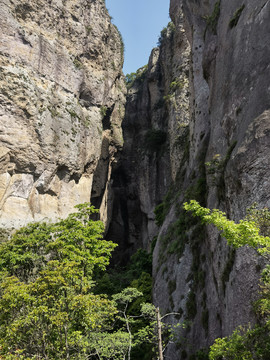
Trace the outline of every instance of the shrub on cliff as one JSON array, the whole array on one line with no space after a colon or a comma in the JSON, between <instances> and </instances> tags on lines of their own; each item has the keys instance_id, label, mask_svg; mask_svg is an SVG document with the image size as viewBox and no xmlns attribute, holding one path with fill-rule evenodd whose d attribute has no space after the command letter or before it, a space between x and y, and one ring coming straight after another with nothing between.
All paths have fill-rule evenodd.
<instances>
[{"instance_id":1,"label":"shrub on cliff","mask_svg":"<svg viewBox=\"0 0 270 360\"><path fill-rule=\"evenodd\" d=\"M261 286L261 298L255 303L255 309L259 319L258 324L253 328L238 327L231 336L217 339L214 344L210 347L209 360L249 360L270 359L270 264L262 271ZM184 204L185 210L191 211L194 216L198 216L204 224L213 224L217 229L221 231L221 235L227 240L228 244L236 248L246 245L248 245L256 249L258 253L264 256L269 263L270 256L270 237L268 236L270 232L270 214L268 209L258 210L253 205L248 211L247 217L237 224L233 221L228 219L224 213L216 209L212 210L202 207L194 199L189 202Z\"/></svg>"}]
</instances>

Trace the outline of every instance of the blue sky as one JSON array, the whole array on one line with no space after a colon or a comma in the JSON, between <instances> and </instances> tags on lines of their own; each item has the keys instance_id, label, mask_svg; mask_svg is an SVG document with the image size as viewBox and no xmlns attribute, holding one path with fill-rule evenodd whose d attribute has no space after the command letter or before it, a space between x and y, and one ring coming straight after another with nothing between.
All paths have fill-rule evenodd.
<instances>
[{"instance_id":1,"label":"blue sky","mask_svg":"<svg viewBox=\"0 0 270 360\"><path fill-rule=\"evenodd\" d=\"M106 0L106 5L110 14L113 18L112 22L117 26L121 33L125 44L125 51L124 74L134 72L139 68L148 63L148 59L152 48L156 46L161 30L169 23L169 0Z\"/></svg>"}]
</instances>

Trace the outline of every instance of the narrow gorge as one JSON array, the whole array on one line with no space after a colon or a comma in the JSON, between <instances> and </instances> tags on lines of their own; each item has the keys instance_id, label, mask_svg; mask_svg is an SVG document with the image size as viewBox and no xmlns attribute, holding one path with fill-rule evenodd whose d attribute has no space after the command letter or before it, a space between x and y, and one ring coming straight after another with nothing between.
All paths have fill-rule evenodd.
<instances>
[{"instance_id":1,"label":"narrow gorge","mask_svg":"<svg viewBox=\"0 0 270 360\"><path fill-rule=\"evenodd\" d=\"M148 64L126 80L122 72L124 47L121 35L111 20L103 0L34 0L30 2L14 0L0 0L1 17L0 60L0 227L12 229L33 221L64 218L73 210L74 205L89 201L98 208L106 229L106 238L120 244L115 251L114 262L123 265L140 247L153 253L153 303L164 312L177 312L180 316L167 318L172 323L182 322L187 325L178 332L178 341L168 344L165 354L168 360L182 360L190 358L196 351L211 346L216 338L230 335L238 326L256 323L252 304L258 297L260 273L266 261L247 245L234 251L213 226L204 226L183 209L183 202L196 199L202 206L223 210L230 219L237 221L245 217L247 208L256 203L260 209L270 207L270 4L269 0L170 0L170 23L161 32L158 46L151 51Z\"/></svg>"}]
</instances>

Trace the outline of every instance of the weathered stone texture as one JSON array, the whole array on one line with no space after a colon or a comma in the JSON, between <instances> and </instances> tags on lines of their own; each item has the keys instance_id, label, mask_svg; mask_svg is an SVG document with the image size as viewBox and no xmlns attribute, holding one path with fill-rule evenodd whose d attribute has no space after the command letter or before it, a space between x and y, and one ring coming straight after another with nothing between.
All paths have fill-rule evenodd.
<instances>
[{"instance_id":1,"label":"weathered stone texture","mask_svg":"<svg viewBox=\"0 0 270 360\"><path fill-rule=\"evenodd\" d=\"M246 1L237 23L233 27L230 22L237 10L244 4L240 1L220 1L220 14L216 18L217 28L206 25L206 18L213 15L216 1L203 1L172 0L170 12L173 20L176 24L184 13L186 33L191 47L190 113L191 113L188 163L184 177L181 182L182 191L176 201L180 204L187 195L187 187L195 183L192 179L203 175L202 167L206 173L205 205L223 210L232 218L238 220L245 216L246 208L256 201L260 207L269 207L269 166L270 138L269 125L270 91L269 87L270 69L269 61L270 55L270 1ZM170 224L177 220L177 208L173 205L162 227L154 253L154 299L157 304L162 304L164 310L171 308L177 311L181 307L184 320L190 291L195 291L196 297L195 302L197 310L192 319L192 326L184 335L192 345L192 351L210 345L216 337L229 335L239 325L255 321L251 303L258 295L259 269L262 265L262 259L258 258L255 251L246 247L236 252L235 257L214 229L209 228L204 238L192 235L192 229L188 234L190 244L200 238L197 244L200 256L196 258L197 251L190 252L187 244L181 258L176 255L168 255L167 261L161 266L159 261L162 236L169 232ZM224 163L224 169L213 174L207 172L206 162L211 162L217 155ZM171 360L179 359L180 355L175 347L168 347L167 355ZM171 294L167 291L161 291L160 284L166 289L166 283L172 278L175 282L175 288ZM204 287L194 286L198 274L204 278Z\"/></svg>"},{"instance_id":2,"label":"weathered stone texture","mask_svg":"<svg viewBox=\"0 0 270 360\"><path fill-rule=\"evenodd\" d=\"M130 254L137 248L141 246L149 249L154 237L157 233L154 210L156 205L160 203L179 172L182 165L185 152L186 138L189 121L189 46L183 29L183 25L180 21L175 27L172 23L162 31L160 39L160 46L153 49L146 67L138 70L136 79L128 91L127 98L126 113L123 123L124 146L121 158L121 165L114 175L115 179L113 186L116 200L114 204L114 216L109 230L108 237L121 242L121 246L116 251L120 249Z\"/></svg>"},{"instance_id":3,"label":"weathered stone texture","mask_svg":"<svg viewBox=\"0 0 270 360\"><path fill-rule=\"evenodd\" d=\"M124 86L121 71L123 59L121 39L115 26L111 24L109 16L103 0L55 0L51 1L39 0L29 2L3 0L0 4L1 15L0 24L1 31L0 44L0 133L1 190L0 221L1 226L17 226L29 221L66 216L73 208L75 204L90 200L93 176L101 154L101 144L107 139L107 168L111 167L118 149L122 147L121 123L124 107ZM109 176L103 181L110 182ZM106 116L106 129L103 123Z\"/></svg>"},{"instance_id":4,"label":"weathered stone texture","mask_svg":"<svg viewBox=\"0 0 270 360\"><path fill-rule=\"evenodd\" d=\"M166 355L170 360L179 360L184 349L189 353L210 345L216 337L229 335L239 325L255 322L252 303L258 295L259 268L263 267L263 261L257 256L255 251L245 247L233 253L213 227L203 229L182 212L182 201L195 198L208 207L221 209L236 221L245 216L246 208L256 201L260 207L269 206L269 170L270 136L269 125L270 91L269 85L270 71L269 59L270 55L270 2L265 0L251 1L221 0L219 9L217 0L171 0L170 13L176 29L171 25L163 33L163 40L160 47L152 51L146 73L129 90L127 101L127 114L123 125L125 142L122 169L123 188L129 217L117 217L119 225L128 224L127 229L137 229L133 241L148 247L154 236L158 236L153 255L154 286L153 291L154 302L165 312L169 310L180 311L182 320L191 320L191 328L181 330L179 335L184 336L186 343L177 348L173 345L167 346ZM147 150L147 133L155 128L166 133L165 147L163 152ZM154 209L162 200L166 206L167 215L160 229L154 223ZM205 164L220 158L220 169L210 172ZM236 22L231 22L241 7L242 11Z\"/></svg>"}]
</instances>

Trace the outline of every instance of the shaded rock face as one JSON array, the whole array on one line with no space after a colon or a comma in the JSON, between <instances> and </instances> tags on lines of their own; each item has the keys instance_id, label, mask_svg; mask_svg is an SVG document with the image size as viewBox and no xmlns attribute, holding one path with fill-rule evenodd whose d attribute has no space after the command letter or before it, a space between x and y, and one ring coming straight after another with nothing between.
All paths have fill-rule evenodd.
<instances>
[{"instance_id":1,"label":"shaded rock face","mask_svg":"<svg viewBox=\"0 0 270 360\"><path fill-rule=\"evenodd\" d=\"M119 263L126 261L131 254L139 247L150 249L158 230L155 220L154 209L162 200L180 171L186 155L186 139L188 131L189 117L189 57L190 49L184 32L182 23L176 27L171 23L169 27L162 32L160 40L162 45L154 49L151 54L148 65L138 70L136 78L129 86L127 97L126 113L123 124L124 145L119 168L113 175L113 189L115 197L112 220L107 237L120 243L114 254L114 260Z\"/></svg>"},{"instance_id":2,"label":"shaded rock face","mask_svg":"<svg viewBox=\"0 0 270 360\"><path fill-rule=\"evenodd\" d=\"M245 216L246 208L256 201L261 208L270 205L269 184L270 123L269 52L270 2L265 0L251 1L171 0L170 13L174 24L162 32L160 47L152 51L147 70L139 76L128 92L126 112L123 128L125 141L121 166L117 176L121 180L114 184L114 188L120 196L125 207L118 202L114 209L115 219L111 226L123 228L122 241L129 250L137 246L153 247L154 301L164 312L176 311L181 314L181 321L187 320L191 326L180 331L177 347L172 344L167 347L166 354L170 360L179 360L201 348L210 346L216 337L229 335L239 325L255 322L252 303L258 296L258 281L263 263L254 250L245 247L235 252L229 248L213 227L205 228L183 211L182 205L185 200L195 199L205 206L224 210L229 217L237 221ZM161 203L158 210L160 229L155 223L154 208ZM151 140L155 134L156 129L161 137L156 142ZM217 158L218 167L212 166Z\"/></svg>"},{"instance_id":3,"label":"shaded rock face","mask_svg":"<svg viewBox=\"0 0 270 360\"><path fill-rule=\"evenodd\" d=\"M76 204L98 197L103 219L106 221L110 212L107 206L108 193L112 164L116 162L117 152L123 145L121 122L124 110L125 95L122 73L123 51L120 37L116 27L112 25L103 0L58 0L46 1L40 0L28 1L4 0L0 4L1 13L0 66L0 225L10 227L48 218L53 219L66 216Z\"/></svg>"}]
</instances>

